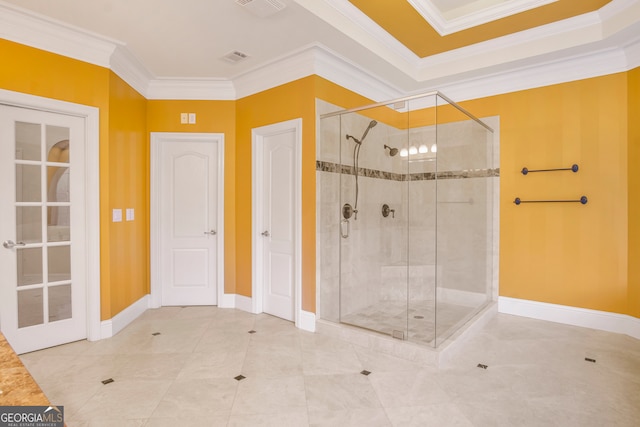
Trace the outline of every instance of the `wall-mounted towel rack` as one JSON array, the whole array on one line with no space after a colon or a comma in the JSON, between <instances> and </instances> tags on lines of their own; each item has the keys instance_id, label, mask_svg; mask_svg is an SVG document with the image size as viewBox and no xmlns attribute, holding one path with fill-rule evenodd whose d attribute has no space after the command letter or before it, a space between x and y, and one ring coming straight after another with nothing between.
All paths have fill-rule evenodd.
<instances>
[{"instance_id":1,"label":"wall-mounted towel rack","mask_svg":"<svg viewBox=\"0 0 640 427\"><path fill-rule=\"evenodd\" d=\"M578 202L582 204L587 204L588 200L586 196L582 196L579 200L521 200L520 198L516 197L514 201L515 205L519 205L523 203L576 203Z\"/></svg>"},{"instance_id":2,"label":"wall-mounted towel rack","mask_svg":"<svg viewBox=\"0 0 640 427\"><path fill-rule=\"evenodd\" d=\"M521 171L522 175L527 175L528 173L539 172L563 171L567 171L570 170L577 174L579 167L577 164L573 164L570 168L563 168L545 169L529 170L528 168L524 167Z\"/></svg>"}]
</instances>

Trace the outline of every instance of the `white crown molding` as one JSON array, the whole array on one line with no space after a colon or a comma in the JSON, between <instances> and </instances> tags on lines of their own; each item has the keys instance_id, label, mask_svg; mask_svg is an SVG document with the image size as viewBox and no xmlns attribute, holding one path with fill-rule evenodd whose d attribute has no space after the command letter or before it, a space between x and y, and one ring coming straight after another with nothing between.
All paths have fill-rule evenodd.
<instances>
[{"instance_id":1,"label":"white crown molding","mask_svg":"<svg viewBox=\"0 0 640 427\"><path fill-rule=\"evenodd\" d=\"M381 27L348 1L340 0L294 0L300 5L352 39L367 48L402 72L410 76L415 75L415 66L418 58L414 53L385 31Z\"/></svg>"},{"instance_id":2,"label":"white crown molding","mask_svg":"<svg viewBox=\"0 0 640 427\"><path fill-rule=\"evenodd\" d=\"M612 74L619 72L628 71L626 56L623 49L611 49L606 51L585 55L579 55L538 64L534 66L524 66L464 80L460 80L447 84L437 85L438 90L459 102L547 86Z\"/></svg>"},{"instance_id":3,"label":"white crown molding","mask_svg":"<svg viewBox=\"0 0 640 427\"><path fill-rule=\"evenodd\" d=\"M315 58L314 51L312 46L306 46L287 55L276 58L268 63L249 71L234 77L233 82L236 89L236 93L237 99L243 98L250 95L314 74L315 70Z\"/></svg>"},{"instance_id":4,"label":"white crown molding","mask_svg":"<svg viewBox=\"0 0 640 427\"><path fill-rule=\"evenodd\" d=\"M640 16L640 1L636 0L613 0L596 12L600 15L603 23L603 37L608 37L612 31L617 32L621 28L625 28L638 21L638 17Z\"/></svg>"},{"instance_id":5,"label":"white crown molding","mask_svg":"<svg viewBox=\"0 0 640 427\"><path fill-rule=\"evenodd\" d=\"M440 35L444 36L513 15L546 5L558 1L556 0L514 0L497 4L474 11L468 8L468 12L463 11L457 16L446 17L437 6L436 6L429 0L407 0L418 12Z\"/></svg>"},{"instance_id":6,"label":"white crown molding","mask_svg":"<svg viewBox=\"0 0 640 427\"><path fill-rule=\"evenodd\" d=\"M110 67L110 58L116 47L123 44L118 41L68 25L64 23L0 1L0 37L15 42L103 67Z\"/></svg>"},{"instance_id":7,"label":"white crown molding","mask_svg":"<svg viewBox=\"0 0 640 427\"><path fill-rule=\"evenodd\" d=\"M601 41L601 21L597 13L591 13L532 29L453 50L418 60L416 66L417 72L414 76L419 81L426 81L507 64L523 60L529 60L532 65L540 62L540 57L562 50L578 48L587 44Z\"/></svg>"},{"instance_id":8,"label":"white crown molding","mask_svg":"<svg viewBox=\"0 0 640 427\"><path fill-rule=\"evenodd\" d=\"M208 79L154 79L149 81L145 97L148 99L183 100L237 100L235 88L233 82L228 80Z\"/></svg>"},{"instance_id":9,"label":"white crown molding","mask_svg":"<svg viewBox=\"0 0 640 427\"><path fill-rule=\"evenodd\" d=\"M505 67L517 61L528 60L531 66L547 60L543 57L564 49L579 49L594 43L603 41L614 34L638 25L640 21L640 0L614 0L600 11L589 13L450 51L424 58L420 58L400 43L349 2L338 0L296 0L299 4L363 45L401 71L410 76L418 83L423 84L457 76L462 79L466 73L474 72L478 74L484 70L501 66Z\"/></svg>"},{"instance_id":10,"label":"white crown molding","mask_svg":"<svg viewBox=\"0 0 640 427\"><path fill-rule=\"evenodd\" d=\"M150 82L153 80L153 76L139 60L124 46L117 46L110 58L109 66L111 70L142 95L148 98L148 90Z\"/></svg>"},{"instance_id":11,"label":"white crown molding","mask_svg":"<svg viewBox=\"0 0 640 427\"><path fill-rule=\"evenodd\" d=\"M418 58L386 33L382 35L377 26L360 12L352 19L355 7L348 2L336 0L296 0L315 13L323 15L338 27L348 24L351 29L349 35L364 44L389 53L383 57L389 62L401 66L398 71L413 76L420 92L437 89L457 101L467 100L625 71L640 66L640 0L614 0L599 11L422 59ZM222 100L236 100L314 74L322 77L377 102L381 102L417 93L418 89L409 94L320 44L309 45L229 80L205 79L156 79L122 43L87 32L6 4L0 0L0 37L104 67L108 67L147 99ZM376 37L375 43L367 45L366 39Z\"/></svg>"},{"instance_id":12,"label":"white crown molding","mask_svg":"<svg viewBox=\"0 0 640 427\"><path fill-rule=\"evenodd\" d=\"M365 71L354 63L321 45L316 45L315 52L316 59L314 73L319 76L361 95L371 99L380 101L398 98L407 94L403 91L387 82L377 77L373 74Z\"/></svg>"},{"instance_id":13,"label":"white crown molding","mask_svg":"<svg viewBox=\"0 0 640 427\"><path fill-rule=\"evenodd\" d=\"M627 61L626 67L625 71L628 71L638 67L640 67L640 40L636 39L634 43L627 45L624 49Z\"/></svg>"}]
</instances>

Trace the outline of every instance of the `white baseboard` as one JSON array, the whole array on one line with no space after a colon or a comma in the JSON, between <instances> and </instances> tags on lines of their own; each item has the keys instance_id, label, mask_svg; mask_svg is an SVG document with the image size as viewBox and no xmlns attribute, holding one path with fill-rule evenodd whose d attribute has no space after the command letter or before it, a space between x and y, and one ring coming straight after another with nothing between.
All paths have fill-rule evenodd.
<instances>
[{"instance_id":1,"label":"white baseboard","mask_svg":"<svg viewBox=\"0 0 640 427\"><path fill-rule=\"evenodd\" d=\"M607 312L526 300L504 297L499 297L498 302L498 309L500 313L509 314L566 324L611 332L625 334L640 340L640 319L631 316Z\"/></svg>"},{"instance_id":2,"label":"white baseboard","mask_svg":"<svg viewBox=\"0 0 640 427\"><path fill-rule=\"evenodd\" d=\"M303 330L310 332L316 332L316 318L315 313L309 312L300 309L298 321L296 323L296 327Z\"/></svg>"},{"instance_id":3,"label":"white baseboard","mask_svg":"<svg viewBox=\"0 0 640 427\"><path fill-rule=\"evenodd\" d=\"M221 299L218 302L218 307L221 308L235 308L236 304L235 294L223 294Z\"/></svg>"},{"instance_id":4,"label":"white baseboard","mask_svg":"<svg viewBox=\"0 0 640 427\"><path fill-rule=\"evenodd\" d=\"M101 339L109 338L115 335L122 330L147 310L150 306L150 295L147 294L112 318L101 322Z\"/></svg>"},{"instance_id":5,"label":"white baseboard","mask_svg":"<svg viewBox=\"0 0 640 427\"><path fill-rule=\"evenodd\" d=\"M237 294L235 296L235 308L239 309L240 310L248 312L253 313L253 307L252 298Z\"/></svg>"}]
</instances>

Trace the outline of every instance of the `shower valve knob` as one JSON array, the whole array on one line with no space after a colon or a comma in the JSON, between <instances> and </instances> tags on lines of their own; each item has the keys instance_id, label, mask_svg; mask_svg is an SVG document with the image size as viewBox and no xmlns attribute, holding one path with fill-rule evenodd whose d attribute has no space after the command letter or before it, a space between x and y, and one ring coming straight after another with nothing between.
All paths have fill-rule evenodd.
<instances>
[{"instance_id":1,"label":"shower valve knob","mask_svg":"<svg viewBox=\"0 0 640 427\"><path fill-rule=\"evenodd\" d=\"M390 208L388 204L384 204L382 207L382 214L384 218L388 217L390 213L392 214L392 218L395 218L395 210Z\"/></svg>"}]
</instances>

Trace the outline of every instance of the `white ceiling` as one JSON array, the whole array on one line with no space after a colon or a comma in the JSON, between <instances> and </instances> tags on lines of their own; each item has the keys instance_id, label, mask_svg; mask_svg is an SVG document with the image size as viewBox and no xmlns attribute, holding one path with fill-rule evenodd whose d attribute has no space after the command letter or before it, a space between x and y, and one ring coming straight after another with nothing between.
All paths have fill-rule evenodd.
<instances>
[{"instance_id":1,"label":"white ceiling","mask_svg":"<svg viewBox=\"0 0 640 427\"><path fill-rule=\"evenodd\" d=\"M318 42L343 55L361 60L366 64L380 66L380 62L365 48L292 0L279 0L286 4L286 8L270 17L262 18L253 15L233 0L3 0L66 23L122 42L148 69L155 78L231 79L256 67L314 43ZM220 59L232 50L238 50L248 55L248 59L240 63L232 64Z\"/></svg>"},{"instance_id":2,"label":"white ceiling","mask_svg":"<svg viewBox=\"0 0 640 427\"><path fill-rule=\"evenodd\" d=\"M236 81L274 64L282 64L299 53L317 46L353 69L374 77L396 93L411 93L438 88L455 81L471 82L480 77L491 77L509 70L522 70L548 62L555 63L561 59L623 47L640 39L640 0L615 0L604 10L569 20L484 42L425 58L419 58L346 0L278 0L286 5L284 9L266 18L257 17L232 0L0 0L0 19L4 10L27 11L65 26L112 39L127 49L145 67L150 80L217 81ZM552 0L410 0L441 7L444 14L464 7L494 6L498 3L520 4L547 3ZM234 65L221 58L235 49L247 54L249 58ZM623 60L617 54L615 70L624 69ZM287 71L279 67L278 72L282 74ZM5 32L0 25L0 38Z\"/></svg>"}]
</instances>

